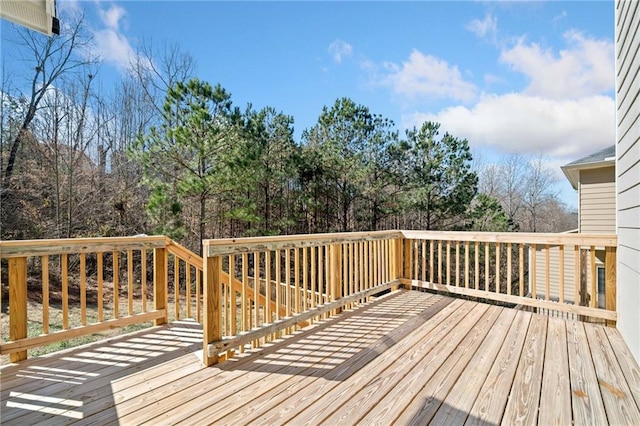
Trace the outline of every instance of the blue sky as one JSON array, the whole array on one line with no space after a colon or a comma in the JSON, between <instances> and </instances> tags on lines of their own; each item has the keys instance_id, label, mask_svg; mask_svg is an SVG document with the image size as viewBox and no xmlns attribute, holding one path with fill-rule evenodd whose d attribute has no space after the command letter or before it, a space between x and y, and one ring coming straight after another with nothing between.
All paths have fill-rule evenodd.
<instances>
[{"instance_id":1,"label":"blue sky","mask_svg":"<svg viewBox=\"0 0 640 426\"><path fill-rule=\"evenodd\" d=\"M507 153L543 154L558 173L560 190L566 202L574 207L578 200L559 170L559 166L614 143L614 2L341 2L86 1L58 0L58 9L84 7L94 39L94 51L104 58L100 76L106 86L125 70L125 65L145 37L161 42L177 43L197 60L196 76L212 83L219 83L231 93L235 104L243 108L250 101L256 109L268 105L295 117L296 136L314 124L323 106L332 104L337 98L346 96L393 120L400 130L430 120L441 122L443 130L468 139L475 154L490 162ZM3 40L12 29L2 22Z\"/></svg>"}]
</instances>

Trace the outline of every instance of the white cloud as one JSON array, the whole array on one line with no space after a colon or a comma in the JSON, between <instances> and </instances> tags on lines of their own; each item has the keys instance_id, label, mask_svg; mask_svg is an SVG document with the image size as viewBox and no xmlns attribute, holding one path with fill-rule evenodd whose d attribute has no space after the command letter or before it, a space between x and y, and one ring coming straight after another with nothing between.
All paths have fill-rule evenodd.
<instances>
[{"instance_id":1,"label":"white cloud","mask_svg":"<svg viewBox=\"0 0 640 426\"><path fill-rule=\"evenodd\" d=\"M410 100L420 96L452 99L466 102L476 98L476 87L471 83L464 80L460 72L456 66L450 66L446 61L430 55L426 55L414 48L407 61L403 62L401 66L388 62L384 64L389 73L384 79L387 84L391 85L395 93L403 96Z\"/></svg>"},{"instance_id":2,"label":"white cloud","mask_svg":"<svg viewBox=\"0 0 640 426\"><path fill-rule=\"evenodd\" d=\"M531 84L524 90L527 94L557 99L574 99L585 96L590 96L604 93L613 89L614 85L614 47L612 42L587 37L576 31L569 31L563 34L569 48L560 51L557 55L550 49L546 49L535 43L526 43L521 39L512 47L501 52L500 60L508 65L514 70L522 73L529 77Z\"/></svg>"},{"instance_id":3,"label":"white cloud","mask_svg":"<svg viewBox=\"0 0 640 426\"><path fill-rule=\"evenodd\" d=\"M478 19L473 20L466 25L466 29L473 33L477 36L481 38L489 37L494 40L497 34L497 18L493 17L492 15L487 13L482 21Z\"/></svg>"},{"instance_id":4,"label":"white cloud","mask_svg":"<svg viewBox=\"0 0 640 426\"><path fill-rule=\"evenodd\" d=\"M341 63L343 58L351 56L353 51L352 45L342 40L337 39L331 43L328 47L327 51L331 54L335 62Z\"/></svg>"},{"instance_id":5,"label":"white cloud","mask_svg":"<svg viewBox=\"0 0 640 426\"><path fill-rule=\"evenodd\" d=\"M483 96L477 104L471 108L460 106L447 108L435 114L416 113L404 118L405 127L420 126L424 121L435 121L442 124L442 129L460 137L466 137L473 147L485 146L503 152L516 152L524 154L532 154L542 153L547 156L574 159L612 143L615 137L615 106L612 98L605 96L594 96L573 100L556 100L516 93L499 96L495 95Z\"/></svg>"},{"instance_id":6,"label":"white cloud","mask_svg":"<svg viewBox=\"0 0 640 426\"><path fill-rule=\"evenodd\" d=\"M120 25L120 21L125 17L126 11L121 7L117 5L112 5L108 10L99 9L99 14L102 21L107 27L111 29L118 30Z\"/></svg>"},{"instance_id":7,"label":"white cloud","mask_svg":"<svg viewBox=\"0 0 640 426\"><path fill-rule=\"evenodd\" d=\"M121 30L122 23L126 16L126 11L122 7L115 5L111 5L107 10L99 9L99 14L102 22L106 27L102 29L96 29L93 31L94 39L94 53L98 54L103 61L113 64L122 71L125 71L135 56L135 51L126 35Z\"/></svg>"}]
</instances>

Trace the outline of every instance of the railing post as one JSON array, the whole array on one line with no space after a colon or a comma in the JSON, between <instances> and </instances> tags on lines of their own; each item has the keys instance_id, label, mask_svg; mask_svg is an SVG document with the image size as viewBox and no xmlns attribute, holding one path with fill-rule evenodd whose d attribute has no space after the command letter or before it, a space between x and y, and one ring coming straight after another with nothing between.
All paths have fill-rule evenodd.
<instances>
[{"instance_id":1,"label":"railing post","mask_svg":"<svg viewBox=\"0 0 640 426\"><path fill-rule=\"evenodd\" d=\"M605 247L605 309L611 311L616 311L616 300L617 270L616 247ZM607 323L608 326L615 326L617 321L608 320Z\"/></svg>"},{"instance_id":2,"label":"railing post","mask_svg":"<svg viewBox=\"0 0 640 426\"><path fill-rule=\"evenodd\" d=\"M342 269L341 265L342 253L342 244L334 244L329 246L330 260L329 258L331 275L330 276L330 290L331 302L342 298ZM331 312L334 315L340 313L341 309L339 308Z\"/></svg>"},{"instance_id":3,"label":"railing post","mask_svg":"<svg viewBox=\"0 0 640 426\"><path fill-rule=\"evenodd\" d=\"M401 237L395 239L394 242L392 255L393 269L392 267L393 274L392 279L396 280L400 278L404 278L403 273L403 243L404 239ZM397 290L399 286L395 285L390 289L393 291Z\"/></svg>"},{"instance_id":4,"label":"railing post","mask_svg":"<svg viewBox=\"0 0 640 426\"><path fill-rule=\"evenodd\" d=\"M408 288L411 289L412 272L412 258L413 260L412 251L412 240L403 238L402 243L404 247L403 258L401 265L403 264L403 278L409 280Z\"/></svg>"},{"instance_id":5,"label":"railing post","mask_svg":"<svg viewBox=\"0 0 640 426\"><path fill-rule=\"evenodd\" d=\"M154 310L164 310L164 316L155 320L154 323L156 326L166 324L168 316L167 309L167 266L168 268L167 259L167 249L163 247L154 249L154 269L153 273L154 277Z\"/></svg>"},{"instance_id":6,"label":"railing post","mask_svg":"<svg viewBox=\"0 0 640 426\"><path fill-rule=\"evenodd\" d=\"M209 366L218 362L218 355L209 356L209 344L218 341L222 339L222 312L221 307L222 287L221 274L222 260L220 256L208 257L208 248L206 245L203 251L204 258L203 263L204 289L203 328L203 362L205 366Z\"/></svg>"},{"instance_id":7,"label":"railing post","mask_svg":"<svg viewBox=\"0 0 640 426\"><path fill-rule=\"evenodd\" d=\"M9 311L10 333L10 340L15 341L27 337L27 257L18 257L8 259L9 275L8 273L9 287ZM18 362L27 359L27 350L16 352L10 354L10 362Z\"/></svg>"}]
</instances>

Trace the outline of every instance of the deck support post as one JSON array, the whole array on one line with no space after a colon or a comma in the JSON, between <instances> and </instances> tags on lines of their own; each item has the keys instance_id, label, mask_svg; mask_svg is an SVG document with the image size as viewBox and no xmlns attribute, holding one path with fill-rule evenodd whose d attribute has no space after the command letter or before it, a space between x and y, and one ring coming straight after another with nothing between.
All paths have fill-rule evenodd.
<instances>
[{"instance_id":1,"label":"deck support post","mask_svg":"<svg viewBox=\"0 0 640 426\"><path fill-rule=\"evenodd\" d=\"M331 301L339 300L342 296L342 267L341 263L342 255L342 244L334 244L329 246L330 266L330 295ZM338 308L332 311L332 315L335 315L341 312L342 308Z\"/></svg>"},{"instance_id":2,"label":"deck support post","mask_svg":"<svg viewBox=\"0 0 640 426\"><path fill-rule=\"evenodd\" d=\"M617 290L616 286L617 278L617 266L616 247L605 247L605 309L611 311L616 311L616 304ZM611 327L615 327L617 321L607 320L606 324Z\"/></svg>"},{"instance_id":3,"label":"deck support post","mask_svg":"<svg viewBox=\"0 0 640 426\"><path fill-rule=\"evenodd\" d=\"M204 287L203 330L203 362L206 367L218 363L218 358L217 354L210 355L209 350L209 344L218 341L222 340L222 311L221 307L222 287L221 275L222 259L220 256L208 257L208 246L203 252L205 256L203 264Z\"/></svg>"},{"instance_id":4,"label":"deck support post","mask_svg":"<svg viewBox=\"0 0 640 426\"><path fill-rule=\"evenodd\" d=\"M9 300L10 340L15 341L27 337L27 257L17 257L8 259L8 265L9 271L8 275L9 285ZM10 354L10 362L18 362L27 359L27 350L15 352Z\"/></svg>"},{"instance_id":5,"label":"deck support post","mask_svg":"<svg viewBox=\"0 0 640 426\"><path fill-rule=\"evenodd\" d=\"M164 316L155 320L154 323L155 326L166 324L168 320L167 309L167 289L168 273L167 269L168 265L167 258L167 249L163 247L154 249L154 269L153 273L154 297L154 309L158 311L163 310L164 312Z\"/></svg>"}]
</instances>

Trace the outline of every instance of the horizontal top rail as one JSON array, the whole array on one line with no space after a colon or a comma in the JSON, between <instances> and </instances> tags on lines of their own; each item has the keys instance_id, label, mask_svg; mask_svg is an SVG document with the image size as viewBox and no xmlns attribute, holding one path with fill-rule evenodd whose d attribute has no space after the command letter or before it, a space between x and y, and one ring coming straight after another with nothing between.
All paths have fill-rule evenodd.
<instances>
[{"instance_id":1,"label":"horizontal top rail","mask_svg":"<svg viewBox=\"0 0 640 426\"><path fill-rule=\"evenodd\" d=\"M5 241L0 241L0 258L9 258L31 256L40 256L58 254L64 254L131 250L162 248L167 246L167 238L164 236L132 236L130 237L75 238L61 239L23 240Z\"/></svg>"},{"instance_id":2,"label":"horizontal top rail","mask_svg":"<svg viewBox=\"0 0 640 426\"><path fill-rule=\"evenodd\" d=\"M613 234L568 234L546 233L520 233L514 232L510 233L482 232L456 231L408 231L400 231L403 237L409 239L420 239L450 241L462 241L496 243L510 243L553 245L601 246L617 246L617 235Z\"/></svg>"},{"instance_id":3,"label":"horizontal top rail","mask_svg":"<svg viewBox=\"0 0 640 426\"><path fill-rule=\"evenodd\" d=\"M401 231L376 231L370 232L331 233L317 234L304 234L280 236L236 238L209 240L203 240L205 256L218 256L248 252L273 250L347 243L365 241L371 241L400 238L402 235Z\"/></svg>"}]
</instances>

